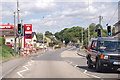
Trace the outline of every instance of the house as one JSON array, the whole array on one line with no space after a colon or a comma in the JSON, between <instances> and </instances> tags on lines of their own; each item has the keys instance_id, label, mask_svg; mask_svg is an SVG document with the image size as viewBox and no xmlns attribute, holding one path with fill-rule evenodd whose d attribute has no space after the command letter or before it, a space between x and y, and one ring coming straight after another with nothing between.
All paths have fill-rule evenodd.
<instances>
[{"instance_id":1,"label":"house","mask_svg":"<svg viewBox=\"0 0 120 80\"><path fill-rule=\"evenodd\" d=\"M31 43L35 49L37 47L36 43L37 45L36 40L37 42L37 37L35 32L32 32L32 38Z\"/></svg>"},{"instance_id":2,"label":"house","mask_svg":"<svg viewBox=\"0 0 120 80\"><path fill-rule=\"evenodd\" d=\"M115 34L113 34L114 37L120 39L120 21L118 21L118 22L114 24L115 28Z\"/></svg>"},{"instance_id":3,"label":"house","mask_svg":"<svg viewBox=\"0 0 120 80\"><path fill-rule=\"evenodd\" d=\"M14 47L15 39L14 34L15 36L14 32L15 34L14 30L14 26L9 24L6 25L0 25L0 37L4 37L5 41L5 44L13 48L14 48L13 45Z\"/></svg>"}]
</instances>

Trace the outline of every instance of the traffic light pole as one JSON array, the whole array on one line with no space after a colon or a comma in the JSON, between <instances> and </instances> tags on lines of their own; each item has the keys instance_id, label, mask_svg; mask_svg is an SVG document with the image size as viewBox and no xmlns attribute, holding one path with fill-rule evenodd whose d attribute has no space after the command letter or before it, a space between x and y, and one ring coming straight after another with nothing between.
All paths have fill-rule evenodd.
<instances>
[{"instance_id":1,"label":"traffic light pole","mask_svg":"<svg viewBox=\"0 0 120 80\"><path fill-rule=\"evenodd\" d=\"M17 14L18 20L18 24L20 24L20 20L19 11L20 11L19 4L18 0L17 1ZM19 44L18 51L20 55L20 47L21 49L20 40L21 35L20 33L18 40L19 38Z\"/></svg>"},{"instance_id":2,"label":"traffic light pole","mask_svg":"<svg viewBox=\"0 0 120 80\"><path fill-rule=\"evenodd\" d=\"M15 16L16 12L14 12L14 52L16 56L16 37L17 39L16 34L16 14Z\"/></svg>"},{"instance_id":3,"label":"traffic light pole","mask_svg":"<svg viewBox=\"0 0 120 80\"><path fill-rule=\"evenodd\" d=\"M100 26L103 26L101 24L103 17L104 16L99 16L99 22ZM102 37L102 29L101 31L100 27L97 29L100 29L100 34ZM99 34L98 33L98 35L99 35Z\"/></svg>"}]
</instances>

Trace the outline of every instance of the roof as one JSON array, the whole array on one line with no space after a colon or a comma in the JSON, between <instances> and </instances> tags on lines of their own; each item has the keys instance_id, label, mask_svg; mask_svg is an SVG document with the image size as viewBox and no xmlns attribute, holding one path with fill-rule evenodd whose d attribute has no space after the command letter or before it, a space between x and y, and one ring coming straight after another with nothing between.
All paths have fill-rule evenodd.
<instances>
[{"instance_id":1,"label":"roof","mask_svg":"<svg viewBox=\"0 0 120 80\"><path fill-rule=\"evenodd\" d=\"M113 26L117 26L120 25L120 21L118 21L118 22L113 25Z\"/></svg>"},{"instance_id":2,"label":"roof","mask_svg":"<svg viewBox=\"0 0 120 80\"><path fill-rule=\"evenodd\" d=\"M32 38L33 38L35 34L36 36L36 32L32 32Z\"/></svg>"},{"instance_id":3,"label":"roof","mask_svg":"<svg viewBox=\"0 0 120 80\"><path fill-rule=\"evenodd\" d=\"M97 38L93 38L90 40L94 40L105 41L118 41L118 39L111 37L95 37Z\"/></svg>"},{"instance_id":4,"label":"roof","mask_svg":"<svg viewBox=\"0 0 120 80\"><path fill-rule=\"evenodd\" d=\"M9 31L5 30L4 31L0 31L0 36L5 36L3 35L8 36L14 36L14 30Z\"/></svg>"}]
</instances>

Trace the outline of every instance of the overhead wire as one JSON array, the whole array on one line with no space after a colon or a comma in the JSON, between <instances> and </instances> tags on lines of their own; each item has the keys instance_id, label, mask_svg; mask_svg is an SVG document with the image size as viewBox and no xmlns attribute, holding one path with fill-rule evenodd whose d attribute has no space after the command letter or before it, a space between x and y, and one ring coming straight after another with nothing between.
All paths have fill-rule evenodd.
<instances>
[{"instance_id":1,"label":"overhead wire","mask_svg":"<svg viewBox=\"0 0 120 80\"><path fill-rule=\"evenodd\" d=\"M113 15L108 22L109 25L110 23L113 19L118 9L118 7L117 7Z\"/></svg>"}]
</instances>

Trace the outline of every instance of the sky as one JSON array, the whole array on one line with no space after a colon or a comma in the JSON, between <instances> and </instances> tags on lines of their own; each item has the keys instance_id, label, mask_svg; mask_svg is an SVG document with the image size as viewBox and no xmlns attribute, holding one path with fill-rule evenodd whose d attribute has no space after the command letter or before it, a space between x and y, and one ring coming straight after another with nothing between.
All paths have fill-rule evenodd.
<instances>
[{"instance_id":1,"label":"sky","mask_svg":"<svg viewBox=\"0 0 120 80\"><path fill-rule=\"evenodd\" d=\"M32 24L33 26L33 31L41 33L44 33L45 31L49 31L53 33L58 32L65 28L69 28L75 26L79 26L85 28L87 28L89 24L94 23L98 24L99 22L99 16L101 16L103 17L102 21L102 25L106 30L106 24L108 24L112 26L118 21L118 1L120 0L19 0L20 18L20 20L23 20L23 24ZM13 12L15 12L17 7L17 0L2 0L2 2L0 2L0 24L8 24L6 23L14 24ZM17 20L16 18L16 22L17 24Z\"/></svg>"}]
</instances>

